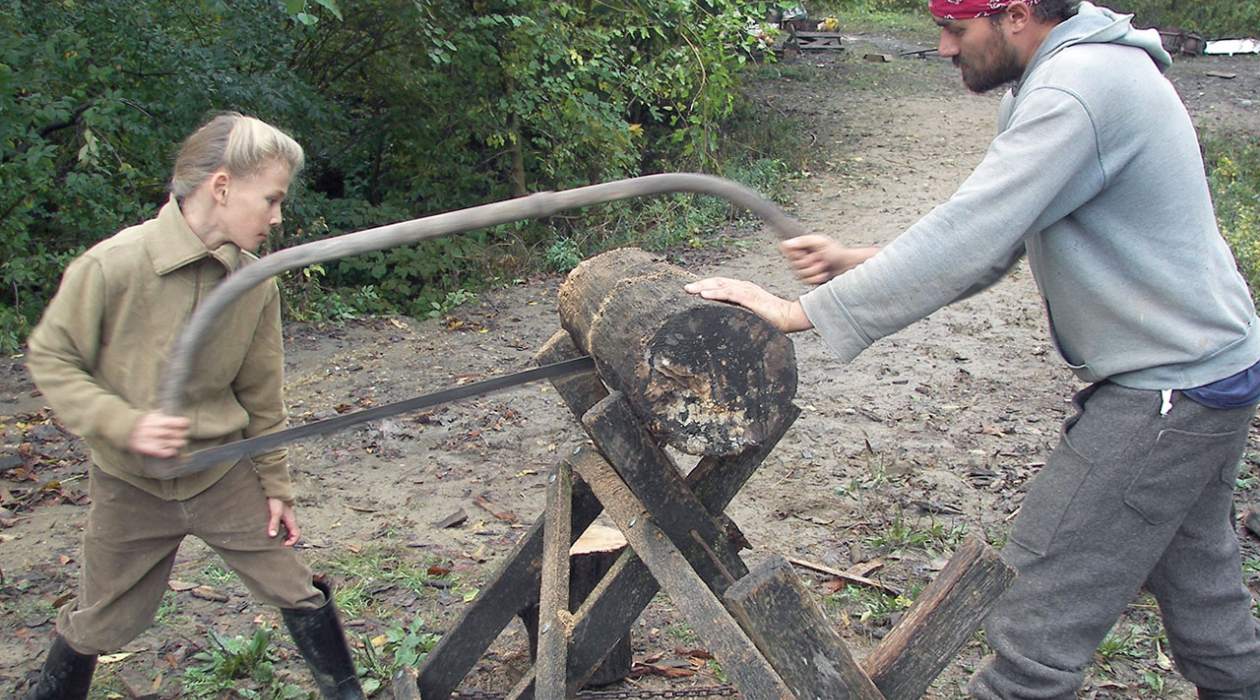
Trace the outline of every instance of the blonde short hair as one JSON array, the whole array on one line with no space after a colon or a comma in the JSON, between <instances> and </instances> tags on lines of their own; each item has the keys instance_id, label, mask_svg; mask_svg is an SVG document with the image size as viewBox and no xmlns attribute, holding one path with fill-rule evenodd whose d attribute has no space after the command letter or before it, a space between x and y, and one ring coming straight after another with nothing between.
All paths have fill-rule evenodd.
<instances>
[{"instance_id":1,"label":"blonde short hair","mask_svg":"<svg viewBox=\"0 0 1260 700\"><path fill-rule=\"evenodd\" d=\"M247 176L255 174L273 161L287 164L291 173L297 173L304 165L304 152L296 141L279 129L258 119L233 112L225 112L217 115L190 135L182 144L176 159L169 189L177 199L182 200L217 170L226 169L233 176Z\"/></svg>"}]
</instances>

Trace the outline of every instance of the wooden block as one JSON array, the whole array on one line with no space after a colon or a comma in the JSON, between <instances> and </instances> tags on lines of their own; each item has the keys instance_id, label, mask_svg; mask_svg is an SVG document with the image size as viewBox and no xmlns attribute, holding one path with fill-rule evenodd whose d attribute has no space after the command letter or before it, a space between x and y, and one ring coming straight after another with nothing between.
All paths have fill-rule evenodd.
<instances>
[{"instance_id":1,"label":"wooden block","mask_svg":"<svg viewBox=\"0 0 1260 700\"><path fill-rule=\"evenodd\" d=\"M418 676L416 670L409 668L402 668L395 673L392 678L392 689L394 700L421 700L421 697L418 686Z\"/></svg>"},{"instance_id":2,"label":"wooden block","mask_svg":"<svg viewBox=\"0 0 1260 700\"><path fill-rule=\"evenodd\" d=\"M807 589L795 574L790 563L776 554L730 587L724 595L727 608L783 680L800 700L883 700L883 695L857 663Z\"/></svg>"},{"instance_id":3,"label":"wooden block","mask_svg":"<svg viewBox=\"0 0 1260 700\"><path fill-rule=\"evenodd\" d=\"M709 588L652 518L646 509L609 465L601 459L589 458L578 462L573 466L591 488L626 537L630 545L722 666L731 681L746 698L791 700L793 695Z\"/></svg>"},{"instance_id":4,"label":"wooden block","mask_svg":"<svg viewBox=\"0 0 1260 700\"><path fill-rule=\"evenodd\" d=\"M660 589L648 569L632 549L623 553L581 606L575 611L573 639L569 653L569 688L581 687L617 642L624 630L628 630ZM787 419L779 432L764 444L734 457L706 457L686 476L688 484L707 509L712 512L723 510L773 449L799 414L799 408L790 405ZM602 459L594 450L584 448L571 458L575 464L587 459ZM521 681L527 691L513 697L532 698L533 669Z\"/></svg>"},{"instance_id":5,"label":"wooden block","mask_svg":"<svg viewBox=\"0 0 1260 700\"><path fill-rule=\"evenodd\" d=\"M868 53L863 56L864 60L871 62L876 62L885 63L892 62L893 58L891 54L873 53Z\"/></svg>"},{"instance_id":6,"label":"wooden block","mask_svg":"<svg viewBox=\"0 0 1260 700\"><path fill-rule=\"evenodd\" d=\"M594 523L577 539L570 549L569 603L571 611L576 612L579 607L591 594L627 547L626 540L619 530ZM620 681L628 676L633 664L633 653L631 633L627 630L582 687L601 686ZM537 659L538 606L530 606L519 614L529 637L531 659Z\"/></svg>"},{"instance_id":7,"label":"wooden block","mask_svg":"<svg viewBox=\"0 0 1260 700\"><path fill-rule=\"evenodd\" d=\"M688 486L686 480L666 453L636 420L632 408L620 392L614 392L594 406L583 416L582 421L598 448L652 515L653 519L712 590L720 594L735 580L745 575L747 570L725 530Z\"/></svg>"},{"instance_id":8,"label":"wooden block","mask_svg":"<svg viewBox=\"0 0 1260 700\"><path fill-rule=\"evenodd\" d=\"M536 668L538 691L541 697L564 698L566 675L566 658L571 620L569 609L569 552L572 542L570 530L572 482L572 468L567 462L560 462L550 475L547 490L539 613L538 650Z\"/></svg>"},{"instance_id":9,"label":"wooden block","mask_svg":"<svg viewBox=\"0 0 1260 700\"><path fill-rule=\"evenodd\" d=\"M539 518L509 555L487 585L483 586L477 599L467 608L426 659L419 673L419 687L426 698L447 698L482 656L488 647L519 611L538 601L543 543L543 518ZM575 414L580 416L608 393L593 372L567 376L552 382L557 392ZM603 509L586 486L578 482L573 487L572 533L582 533ZM534 359L541 365L580 355L566 333L559 330L541 349Z\"/></svg>"},{"instance_id":10,"label":"wooden block","mask_svg":"<svg viewBox=\"0 0 1260 700\"><path fill-rule=\"evenodd\" d=\"M995 550L979 540L972 538L965 541L938 576L924 589L906 615L864 661L863 667L884 695L891 700L909 700L921 697L935 678L951 661L978 628L993 605L1015 578L1015 572L1002 561Z\"/></svg>"}]
</instances>

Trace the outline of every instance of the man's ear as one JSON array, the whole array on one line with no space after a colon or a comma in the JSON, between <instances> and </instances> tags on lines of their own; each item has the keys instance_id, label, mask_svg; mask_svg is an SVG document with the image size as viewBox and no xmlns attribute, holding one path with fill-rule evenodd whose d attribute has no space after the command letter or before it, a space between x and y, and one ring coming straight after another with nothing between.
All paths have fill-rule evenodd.
<instances>
[{"instance_id":1,"label":"man's ear","mask_svg":"<svg viewBox=\"0 0 1260 700\"><path fill-rule=\"evenodd\" d=\"M1033 12L1031 7L1027 3L1020 0L1015 0L1006 7L1004 14L1007 21L1012 32L1018 32L1025 28L1033 19Z\"/></svg>"},{"instance_id":2,"label":"man's ear","mask_svg":"<svg viewBox=\"0 0 1260 700\"><path fill-rule=\"evenodd\" d=\"M219 170L212 174L210 180L211 192L215 202L221 205L226 205L227 201L229 187L231 179L230 174L223 170Z\"/></svg>"}]
</instances>

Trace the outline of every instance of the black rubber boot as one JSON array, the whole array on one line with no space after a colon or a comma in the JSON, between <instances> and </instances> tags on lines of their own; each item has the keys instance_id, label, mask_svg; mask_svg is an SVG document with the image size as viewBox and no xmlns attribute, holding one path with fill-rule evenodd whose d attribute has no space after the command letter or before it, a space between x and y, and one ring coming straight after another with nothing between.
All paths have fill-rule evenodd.
<instances>
[{"instance_id":1,"label":"black rubber boot","mask_svg":"<svg viewBox=\"0 0 1260 700\"><path fill-rule=\"evenodd\" d=\"M1260 700L1260 682L1242 689L1229 691L1223 691L1198 688L1198 696L1199 700Z\"/></svg>"},{"instance_id":2,"label":"black rubber boot","mask_svg":"<svg viewBox=\"0 0 1260 700\"><path fill-rule=\"evenodd\" d=\"M325 604L319 608L309 610L295 609L281 609L282 617L294 641L312 674L322 697L328 700L364 700L365 696L360 686L347 643L337 615L331 588L328 584L317 580L314 585L324 593L326 600Z\"/></svg>"},{"instance_id":3,"label":"black rubber boot","mask_svg":"<svg viewBox=\"0 0 1260 700\"><path fill-rule=\"evenodd\" d=\"M81 700L87 697L98 656L80 654L70 647L61 636L57 635L47 655L35 687L27 693L24 700Z\"/></svg>"}]
</instances>

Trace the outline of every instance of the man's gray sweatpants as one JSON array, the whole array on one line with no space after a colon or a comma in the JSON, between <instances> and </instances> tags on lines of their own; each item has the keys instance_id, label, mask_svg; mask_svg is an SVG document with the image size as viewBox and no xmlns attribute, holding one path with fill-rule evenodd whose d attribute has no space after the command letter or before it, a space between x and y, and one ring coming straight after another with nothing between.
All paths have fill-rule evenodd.
<instances>
[{"instance_id":1,"label":"man's gray sweatpants","mask_svg":"<svg viewBox=\"0 0 1260 700\"><path fill-rule=\"evenodd\" d=\"M1252 599L1242 579L1239 544L1231 516L1232 493L1254 408L1221 410L1207 408L1175 392L1171 411L1161 417L1161 392L1130 389L1104 382L1085 389L1073 399L1078 412L1065 422L1059 443L1029 489L1002 557L1019 572L1015 584L1005 593L986 623L987 640L995 651L971 681L970 692L983 700L1073 698L1098 645L1143 585L1157 598L1176 665L1186 678L1200 687L1231 691L1260 681L1260 624L1251 613Z\"/></svg>"}]
</instances>

